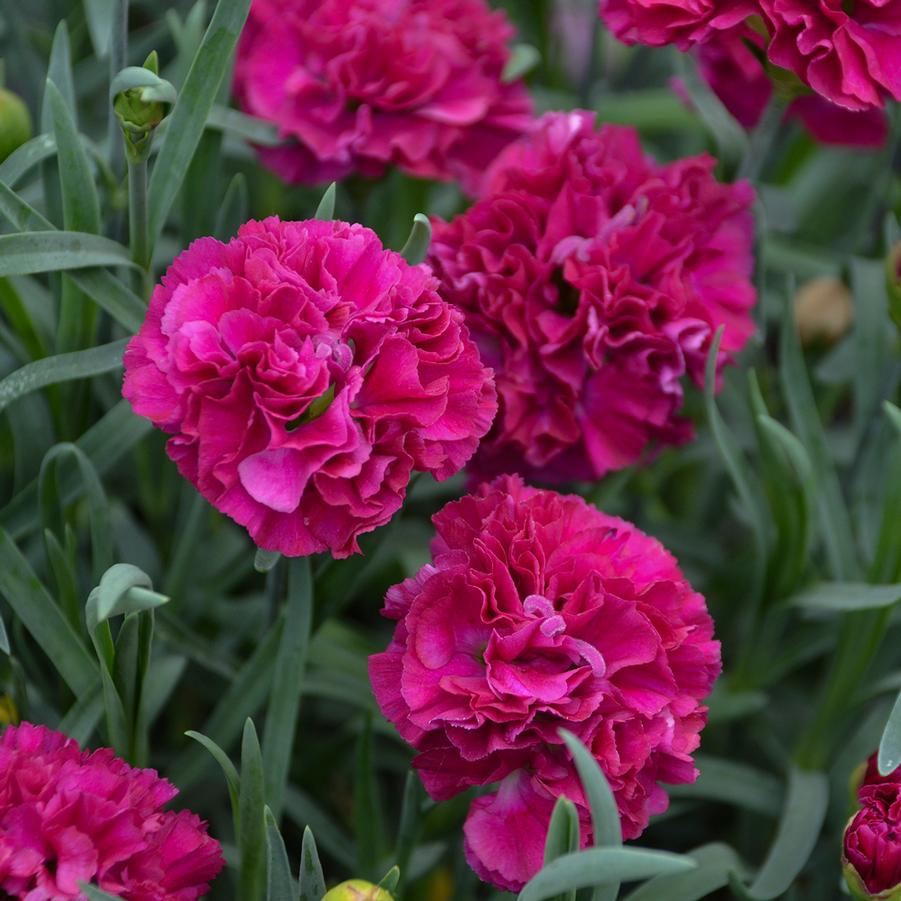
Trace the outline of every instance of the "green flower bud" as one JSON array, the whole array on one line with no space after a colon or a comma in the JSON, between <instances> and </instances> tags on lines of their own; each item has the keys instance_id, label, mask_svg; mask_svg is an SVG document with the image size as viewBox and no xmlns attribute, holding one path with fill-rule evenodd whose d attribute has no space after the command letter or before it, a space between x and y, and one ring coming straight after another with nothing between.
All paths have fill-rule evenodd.
<instances>
[{"instance_id":1,"label":"green flower bud","mask_svg":"<svg viewBox=\"0 0 901 901\"><path fill-rule=\"evenodd\" d=\"M32 124L29 112L23 101L15 94L8 90L0 88L0 163L4 160L14 151L32 137Z\"/></svg>"},{"instance_id":2,"label":"green flower bud","mask_svg":"<svg viewBox=\"0 0 901 901\"><path fill-rule=\"evenodd\" d=\"M394 901L393 896L383 889L371 883L361 880L349 880L331 889L321 901Z\"/></svg>"},{"instance_id":3,"label":"green flower bud","mask_svg":"<svg viewBox=\"0 0 901 901\"><path fill-rule=\"evenodd\" d=\"M121 124L129 160L139 162L146 159L149 154L153 132L167 115L170 107L176 100L176 91L169 82L159 78L157 55L155 51L150 54L142 67L127 67L116 76L111 85L111 94L114 111Z\"/></svg>"}]
</instances>

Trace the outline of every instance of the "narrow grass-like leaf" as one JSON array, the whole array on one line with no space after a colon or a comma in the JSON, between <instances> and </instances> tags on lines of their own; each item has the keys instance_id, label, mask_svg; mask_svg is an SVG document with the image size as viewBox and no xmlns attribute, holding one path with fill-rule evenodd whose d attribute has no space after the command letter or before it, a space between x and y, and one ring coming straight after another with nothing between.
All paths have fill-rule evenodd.
<instances>
[{"instance_id":1,"label":"narrow grass-like leaf","mask_svg":"<svg viewBox=\"0 0 901 901\"><path fill-rule=\"evenodd\" d=\"M219 0L211 20L170 115L166 134L155 163L149 185L150 225L150 239L152 245L163 229L166 218L183 181L226 72L249 10L250 0Z\"/></svg>"},{"instance_id":2,"label":"narrow grass-like leaf","mask_svg":"<svg viewBox=\"0 0 901 901\"><path fill-rule=\"evenodd\" d=\"M277 821L280 817L293 749L312 623L313 587L309 557L300 557L289 562L285 618L273 678L263 737L263 757L267 798Z\"/></svg>"},{"instance_id":3,"label":"narrow grass-like leaf","mask_svg":"<svg viewBox=\"0 0 901 901\"><path fill-rule=\"evenodd\" d=\"M103 699L99 678L94 688L79 697L58 724L58 730L64 734L74 739L82 745L88 744L103 714Z\"/></svg>"},{"instance_id":4,"label":"narrow grass-like leaf","mask_svg":"<svg viewBox=\"0 0 901 901\"><path fill-rule=\"evenodd\" d=\"M901 600L901 584L881 585L851 582L827 582L813 585L793 597L790 602L794 606L815 612L848 612L877 609L891 606Z\"/></svg>"},{"instance_id":5,"label":"narrow grass-like leaf","mask_svg":"<svg viewBox=\"0 0 901 901\"><path fill-rule=\"evenodd\" d=\"M44 587L7 532L0 528L0 592L21 622L44 652L77 697L91 690L98 682L98 671L82 641Z\"/></svg>"},{"instance_id":6,"label":"narrow grass-like leaf","mask_svg":"<svg viewBox=\"0 0 901 901\"><path fill-rule=\"evenodd\" d=\"M305 827L303 835L299 879L299 901L321 901L326 891L324 877L314 836L309 827Z\"/></svg>"},{"instance_id":7,"label":"narrow grass-like leaf","mask_svg":"<svg viewBox=\"0 0 901 901\"><path fill-rule=\"evenodd\" d=\"M249 197L246 178L243 173L237 173L230 182L217 214L214 236L225 243L237 234L238 229L249 217Z\"/></svg>"},{"instance_id":8,"label":"narrow grass-like leaf","mask_svg":"<svg viewBox=\"0 0 901 901\"><path fill-rule=\"evenodd\" d=\"M200 732L189 730L184 734L197 742L205 748L220 766L225 777L228 789L237 834L238 830L237 826L240 818L240 803L239 799L240 785L240 778L237 770L229 757L216 742Z\"/></svg>"},{"instance_id":9,"label":"narrow grass-like leaf","mask_svg":"<svg viewBox=\"0 0 901 901\"><path fill-rule=\"evenodd\" d=\"M749 890L749 894L759 901L769 901L782 895L805 866L814 848L824 821L828 804L829 785L827 776L823 773L806 771L793 766L789 773L788 784L783 812L776 835L766 858Z\"/></svg>"},{"instance_id":10,"label":"narrow grass-like leaf","mask_svg":"<svg viewBox=\"0 0 901 901\"><path fill-rule=\"evenodd\" d=\"M241 774L239 794L240 821L238 835L238 844L240 856L240 868L238 880L238 896L244 901L259 901L263 898L266 879L266 836L264 816L264 781L262 757L259 742L252 720L248 718L245 723L242 741L241 760Z\"/></svg>"},{"instance_id":11,"label":"narrow grass-like leaf","mask_svg":"<svg viewBox=\"0 0 901 901\"><path fill-rule=\"evenodd\" d=\"M879 744L877 762L879 773L886 777L901 765L901 693L899 693L888 718Z\"/></svg>"},{"instance_id":12,"label":"narrow grass-like leaf","mask_svg":"<svg viewBox=\"0 0 901 901\"><path fill-rule=\"evenodd\" d=\"M78 232L36 232L0 235L0 276L23 275L102 266L132 266L127 247L102 236Z\"/></svg>"},{"instance_id":13,"label":"narrow grass-like leaf","mask_svg":"<svg viewBox=\"0 0 901 901\"><path fill-rule=\"evenodd\" d=\"M574 735L566 730L559 731L573 757L591 812L595 847L618 847L622 845L622 833L618 808L610 787L597 762L581 741ZM591 901L615 901L619 890L617 882L595 889Z\"/></svg>"},{"instance_id":14,"label":"narrow grass-like leaf","mask_svg":"<svg viewBox=\"0 0 901 901\"><path fill-rule=\"evenodd\" d=\"M254 561L254 569L260 573L269 573L281 559L281 553L274 551L267 551L261 548L256 549Z\"/></svg>"},{"instance_id":15,"label":"narrow grass-like leaf","mask_svg":"<svg viewBox=\"0 0 901 901\"><path fill-rule=\"evenodd\" d=\"M839 483L833 467L832 458L817 411L816 403L807 373L793 317L793 304L787 303L781 329L779 373L794 432L809 454L817 475L817 496L821 526L833 575L836 579L847 579L853 577L857 569L854 551L855 544L848 514Z\"/></svg>"},{"instance_id":16,"label":"narrow grass-like leaf","mask_svg":"<svg viewBox=\"0 0 901 901\"><path fill-rule=\"evenodd\" d=\"M52 156L56 153L56 142L52 135L46 133L38 135L19 147L0 164L0 181L11 187L35 166Z\"/></svg>"},{"instance_id":17,"label":"narrow grass-like leaf","mask_svg":"<svg viewBox=\"0 0 901 901\"><path fill-rule=\"evenodd\" d=\"M113 557L112 531L106 495L98 474L90 459L76 444L62 443L51 448L44 456L38 478L38 497L44 527L53 530L60 539L64 536L61 497L59 486L59 468L63 460L68 458L74 461L88 501L92 550L92 575L97 582L112 565Z\"/></svg>"},{"instance_id":18,"label":"narrow grass-like leaf","mask_svg":"<svg viewBox=\"0 0 901 901\"><path fill-rule=\"evenodd\" d=\"M592 848L559 858L543 868L523 889L518 896L518 901L542 901L572 890L613 883L642 880L665 874L672 874L689 871L697 867L696 862L688 857L661 851L636 848Z\"/></svg>"},{"instance_id":19,"label":"narrow grass-like leaf","mask_svg":"<svg viewBox=\"0 0 901 901\"><path fill-rule=\"evenodd\" d=\"M395 852L395 860L400 872L399 884L402 891L405 883L410 860L416 843L420 825L421 783L417 774L412 770L407 773L405 781Z\"/></svg>"},{"instance_id":20,"label":"narrow grass-like leaf","mask_svg":"<svg viewBox=\"0 0 901 901\"><path fill-rule=\"evenodd\" d=\"M554 806L548 827L544 848L544 864L546 865L563 856L578 851L580 839L579 817L575 805L566 796L559 796ZM575 901L576 890L573 889L558 896L557 901Z\"/></svg>"},{"instance_id":21,"label":"narrow grass-like leaf","mask_svg":"<svg viewBox=\"0 0 901 901\"><path fill-rule=\"evenodd\" d=\"M388 871L379 881L377 884L378 887L390 893L395 892L400 878L400 869L394 864Z\"/></svg>"},{"instance_id":22,"label":"narrow grass-like leaf","mask_svg":"<svg viewBox=\"0 0 901 901\"><path fill-rule=\"evenodd\" d=\"M897 514L901 506L901 411L893 404L887 401L882 406L887 417L898 433L883 480L883 509L874 554L869 574L872 581L885 582L901 579L901 517Z\"/></svg>"},{"instance_id":23,"label":"narrow grass-like leaf","mask_svg":"<svg viewBox=\"0 0 901 901\"><path fill-rule=\"evenodd\" d=\"M711 843L689 852L689 856L697 863L697 869L675 875L655 877L628 895L623 901L699 901L729 884L730 873L741 873L742 863L735 851L730 846L719 843Z\"/></svg>"},{"instance_id":24,"label":"narrow grass-like leaf","mask_svg":"<svg viewBox=\"0 0 901 901\"><path fill-rule=\"evenodd\" d=\"M698 780L690 785L673 786L672 797L718 801L777 818L784 792L779 780L764 771L730 760L698 754L696 761L699 771Z\"/></svg>"},{"instance_id":25,"label":"narrow grass-like leaf","mask_svg":"<svg viewBox=\"0 0 901 901\"><path fill-rule=\"evenodd\" d=\"M324 192L313 217L318 220L328 221L334 218L336 198L336 185L333 181Z\"/></svg>"},{"instance_id":26,"label":"narrow grass-like leaf","mask_svg":"<svg viewBox=\"0 0 901 901\"><path fill-rule=\"evenodd\" d=\"M432 230L429 218L420 212L414 215L414 221L408 238L400 252L401 256L411 265L417 265L425 259L431 239Z\"/></svg>"},{"instance_id":27,"label":"narrow grass-like leaf","mask_svg":"<svg viewBox=\"0 0 901 901\"><path fill-rule=\"evenodd\" d=\"M285 141L279 134L278 127L273 123L221 105L214 105L209 112L206 125L208 129L213 129L241 139L258 146L269 147L279 146Z\"/></svg>"},{"instance_id":28,"label":"narrow grass-like leaf","mask_svg":"<svg viewBox=\"0 0 901 901\"><path fill-rule=\"evenodd\" d=\"M720 454L738 495L743 508L749 517L756 560L754 569L755 582L752 588L752 597L756 602L764 585L762 580L769 542L768 531L768 516L762 500L762 491L736 441L721 415L715 401L718 355L724 329L722 325L717 331L710 348L706 366L704 395L708 421Z\"/></svg>"},{"instance_id":29,"label":"narrow grass-like leaf","mask_svg":"<svg viewBox=\"0 0 901 901\"><path fill-rule=\"evenodd\" d=\"M65 105L71 113L71 117L75 120L76 99L71 59L71 49L68 28L65 20L60 20L55 30L48 63L47 78L57 88ZM54 119L52 105L47 93L45 83L45 91L43 96L41 112L41 130L46 133L52 133Z\"/></svg>"},{"instance_id":30,"label":"narrow grass-like leaf","mask_svg":"<svg viewBox=\"0 0 901 901\"><path fill-rule=\"evenodd\" d=\"M84 0L85 15L92 44L97 57L105 58L109 52L114 18L114 11L116 0Z\"/></svg>"},{"instance_id":31,"label":"narrow grass-like leaf","mask_svg":"<svg viewBox=\"0 0 901 901\"><path fill-rule=\"evenodd\" d=\"M0 649L4 654L9 655L11 652L8 636L3 620L2 616L0 616Z\"/></svg>"},{"instance_id":32,"label":"narrow grass-like leaf","mask_svg":"<svg viewBox=\"0 0 901 901\"><path fill-rule=\"evenodd\" d=\"M266 901L295 901L296 894L285 844L274 815L267 805L264 812L268 858L267 871L267 890Z\"/></svg>"},{"instance_id":33,"label":"narrow grass-like leaf","mask_svg":"<svg viewBox=\"0 0 901 901\"><path fill-rule=\"evenodd\" d=\"M86 151L69 108L56 84L48 78L44 100L48 102L57 148L64 217L67 230L96 234L100 232L100 208L94 180Z\"/></svg>"},{"instance_id":34,"label":"narrow grass-like leaf","mask_svg":"<svg viewBox=\"0 0 901 901\"><path fill-rule=\"evenodd\" d=\"M88 378L118 369L122 364L122 357L128 338L89 349L49 357L32 362L15 371L0 381L0 412L13 401L31 392L47 386L69 381Z\"/></svg>"},{"instance_id":35,"label":"narrow grass-like leaf","mask_svg":"<svg viewBox=\"0 0 901 901\"><path fill-rule=\"evenodd\" d=\"M121 400L75 442L75 446L79 448L91 462L98 475L103 475L153 429L151 423L133 413L127 400ZM38 485L36 479L15 496L0 512L0 525L7 530L11 537L18 539L40 528L40 510L38 502ZM59 500L61 504L69 504L81 497L85 491L83 482L70 473L63 473L59 487Z\"/></svg>"}]
</instances>

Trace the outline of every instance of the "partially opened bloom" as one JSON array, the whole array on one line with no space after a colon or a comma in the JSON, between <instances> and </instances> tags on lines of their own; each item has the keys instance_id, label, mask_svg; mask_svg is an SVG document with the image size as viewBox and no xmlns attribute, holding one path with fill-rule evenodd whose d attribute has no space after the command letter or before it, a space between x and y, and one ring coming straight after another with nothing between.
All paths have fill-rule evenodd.
<instances>
[{"instance_id":1,"label":"partially opened bloom","mask_svg":"<svg viewBox=\"0 0 901 901\"><path fill-rule=\"evenodd\" d=\"M577 497L526 487L519 478L505 476L448 505L434 517L433 561L388 592L384 614L398 623L387 651L370 658L370 678L381 709L418 753L414 762L429 793L441 801L471 786L501 782L497 791L474 800L465 828L467 858L482 878L515 892L539 869L546 830L556 797L565 793L580 812L582 845L592 838L588 807L559 729L565 726L589 747L612 785L626 839L640 835L650 815L665 810L669 799L659 782L686 783L697 777L691 756L706 720L704 700L720 670L720 653L703 597L686 582L673 557L657 542L625 521L603 514Z\"/></svg>"},{"instance_id":2,"label":"partially opened bloom","mask_svg":"<svg viewBox=\"0 0 901 901\"><path fill-rule=\"evenodd\" d=\"M386 250L371 229L339 222L285 222L272 218L245 224L227 245L208 237L195 242L176 259L153 294L147 319L126 350L124 394L136 411L171 435L166 449L181 471L213 505L246 527L259 547L293 556L327 550L341 558L358 550L357 536L387 522L402 503L413 469L445 479L463 466L490 425L496 406L493 382L463 324L461 314L442 300L428 268L408 265L399 254Z\"/></svg>"},{"instance_id":3,"label":"partially opened bloom","mask_svg":"<svg viewBox=\"0 0 901 901\"><path fill-rule=\"evenodd\" d=\"M846 881L855 898L897 901L901 898L901 783L884 781L862 787L859 796L861 808L851 819L845 831L843 846L843 860Z\"/></svg>"},{"instance_id":4,"label":"partially opened bloom","mask_svg":"<svg viewBox=\"0 0 901 901\"><path fill-rule=\"evenodd\" d=\"M79 883L93 884L125 901L192 901L203 896L224 863L219 844L207 834L206 825L193 813L168 811L162 809L178 792L152 770L135 770L108 750L82 751L74 740L44 727L27 723L7 728L0 739L0 895L31 901L50 901L54 899L84 899Z\"/></svg>"},{"instance_id":5,"label":"partially opened bloom","mask_svg":"<svg viewBox=\"0 0 901 901\"><path fill-rule=\"evenodd\" d=\"M596 478L637 461L652 445L680 443L692 435L690 423L678 416L683 400L683 375L701 384L706 357L718 326L726 326L718 363L722 367L745 343L754 330L750 311L757 298L752 284L753 190L745 183L722 185L713 177L714 159L703 155L660 166L644 154L635 130L610 126L594 130L592 113L548 113L530 135L507 148L486 175L484 199L449 223L436 221L429 259L442 283L442 294L461 308L485 362L495 368L501 410L475 460L476 470L486 474L515 471L546 481Z\"/></svg>"},{"instance_id":6,"label":"partially opened bloom","mask_svg":"<svg viewBox=\"0 0 901 901\"><path fill-rule=\"evenodd\" d=\"M287 146L262 151L262 159L287 181L315 182L340 178L353 173L378 176L390 164L424 178L459 179L473 192L486 166L505 144L524 131L531 119L531 103L522 81L507 82L501 77L510 55L508 44L514 32L503 13L491 11L484 0L255 0L239 46L235 77L235 92L244 110L277 124Z\"/></svg>"}]
</instances>

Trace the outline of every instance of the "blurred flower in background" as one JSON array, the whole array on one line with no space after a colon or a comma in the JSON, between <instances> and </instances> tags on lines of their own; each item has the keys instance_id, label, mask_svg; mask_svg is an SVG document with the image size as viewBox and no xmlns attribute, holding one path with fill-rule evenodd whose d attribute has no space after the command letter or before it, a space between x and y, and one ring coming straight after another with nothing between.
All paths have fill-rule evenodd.
<instances>
[{"instance_id":1,"label":"blurred flower in background","mask_svg":"<svg viewBox=\"0 0 901 901\"><path fill-rule=\"evenodd\" d=\"M451 222L436 221L429 260L441 280L443 295L462 309L483 358L496 372L501 412L472 464L482 474L516 471L543 481L593 479L638 461L652 444L678 444L692 436L691 424L678 415L683 401L682 376L702 384L706 357L716 328L726 326L718 364L723 367L755 331L750 312L757 298L751 281L754 193L748 184L724 185L713 179L714 159L702 156L660 166L644 155L636 131L608 126L595 131L593 113L579 112L546 114L532 133L507 149L487 173L484 198Z\"/></svg>"},{"instance_id":2,"label":"blurred flower in background","mask_svg":"<svg viewBox=\"0 0 901 901\"><path fill-rule=\"evenodd\" d=\"M703 597L688 585L672 556L658 542L622 520L601 513L580 498L527 487L518 477L502 477L442 509L433 519L437 534L432 544L433 561L387 594L384 615L399 622L389 649L370 658L370 679L381 710L419 754L413 761L429 793L440 801L471 787L502 781L497 791L474 800L464 829L467 859L482 879L516 892L541 866L545 837L554 802L563 793L578 806L582 846L591 840L590 816L582 788L558 730L564 726L581 739L597 758L617 801L625 839L639 836L651 815L666 810L669 798L657 782L691 783L698 775L691 757L707 718L702 704L720 671L720 650Z\"/></svg>"},{"instance_id":3,"label":"blurred flower in background","mask_svg":"<svg viewBox=\"0 0 901 901\"><path fill-rule=\"evenodd\" d=\"M246 111L276 123L282 135L294 141L283 147L261 151L262 160L287 181L315 183L344 177L353 173L377 177L391 164L417 177L460 180L467 191L474 194L486 166L507 143L529 127L532 104L522 81L506 82L502 74L510 57L508 45L514 31L502 12L492 11L483 0L356 0L255 0L239 47L234 86L238 100Z\"/></svg>"}]
</instances>

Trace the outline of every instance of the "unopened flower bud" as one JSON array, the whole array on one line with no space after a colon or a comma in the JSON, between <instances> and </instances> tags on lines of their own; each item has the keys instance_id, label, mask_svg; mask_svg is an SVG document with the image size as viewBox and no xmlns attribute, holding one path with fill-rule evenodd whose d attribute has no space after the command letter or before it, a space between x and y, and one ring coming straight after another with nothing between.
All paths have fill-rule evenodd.
<instances>
[{"instance_id":1,"label":"unopened flower bud","mask_svg":"<svg viewBox=\"0 0 901 901\"><path fill-rule=\"evenodd\" d=\"M8 90L0 88L0 163L4 160L15 150L31 138L32 134L32 124L29 112L23 101L15 94Z\"/></svg>"},{"instance_id":2,"label":"unopened flower bud","mask_svg":"<svg viewBox=\"0 0 901 901\"><path fill-rule=\"evenodd\" d=\"M854 302L852 294L842 281L833 277L821 277L812 280L801 286L794 299L794 308L795 318L802 343L806 345L817 343L833 344L848 332L853 324L854 314Z\"/></svg>"},{"instance_id":3,"label":"unopened flower bud","mask_svg":"<svg viewBox=\"0 0 901 901\"><path fill-rule=\"evenodd\" d=\"M864 784L859 793L860 810L849 821L844 834L842 863L845 879L852 896L863 901L901 901L901 785L893 781L871 784Z\"/></svg>"},{"instance_id":4,"label":"unopened flower bud","mask_svg":"<svg viewBox=\"0 0 901 901\"><path fill-rule=\"evenodd\" d=\"M383 889L371 883L361 880L349 880L333 888L324 896L323 901L394 901L393 896Z\"/></svg>"},{"instance_id":5,"label":"unopened flower bud","mask_svg":"<svg viewBox=\"0 0 901 901\"><path fill-rule=\"evenodd\" d=\"M129 159L133 161L145 160L149 153L153 132L167 115L170 106L176 101L176 91L169 82L159 78L157 55L153 51L141 67L129 67L118 73L111 86L111 94L115 113L122 127Z\"/></svg>"}]
</instances>

